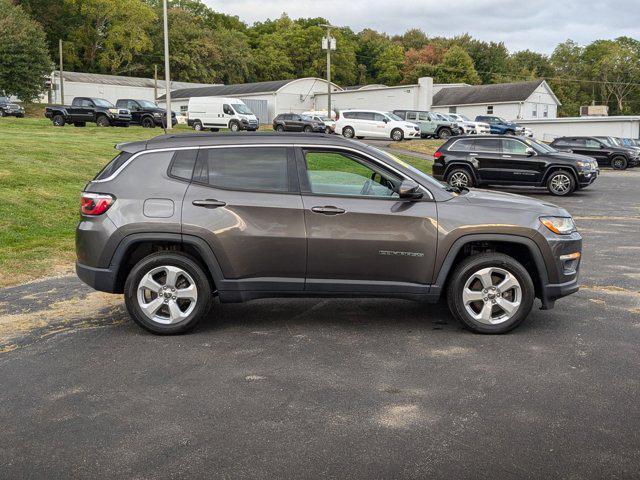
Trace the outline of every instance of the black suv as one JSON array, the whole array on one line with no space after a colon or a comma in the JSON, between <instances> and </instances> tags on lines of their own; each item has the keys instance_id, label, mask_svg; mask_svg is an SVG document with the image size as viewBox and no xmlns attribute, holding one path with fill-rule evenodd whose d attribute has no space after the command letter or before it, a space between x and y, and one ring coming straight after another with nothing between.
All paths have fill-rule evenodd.
<instances>
[{"instance_id":1,"label":"black suv","mask_svg":"<svg viewBox=\"0 0 640 480\"><path fill-rule=\"evenodd\" d=\"M291 113L287 113L283 114L280 114L273 119L273 129L279 132L291 131L294 132L304 132L311 133L311 132L326 133L326 125L322 122L315 120L310 116Z\"/></svg>"},{"instance_id":2,"label":"black suv","mask_svg":"<svg viewBox=\"0 0 640 480\"><path fill-rule=\"evenodd\" d=\"M11 102L9 97L4 96L0 96L0 117L9 116L14 116L20 118L24 117L25 111L23 107L15 103Z\"/></svg>"},{"instance_id":3,"label":"black suv","mask_svg":"<svg viewBox=\"0 0 640 480\"><path fill-rule=\"evenodd\" d=\"M158 107L158 105L152 101L139 99L118 99L116 103L116 108L128 109L131 113L131 124L135 124L147 128L153 128L157 126L163 127L166 126L166 113L165 109ZM174 112L172 112L172 125L174 126L178 123Z\"/></svg>"},{"instance_id":4,"label":"black suv","mask_svg":"<svg viewBox=\"0 0 640 480\"><path fill-rule=\"evenodd\" d=\"M579 136L572 136L570 137L557 137L551 144L552 147L562 151L575 153L588 156L594 158L600 166L610 166L615 169L624 169L638 165L640 162L637 151L632 148L615 145L602 138Z\"/></svg>"},{"instance_id":5,"label":"black suv","mask_svg":"<svg viewBox=\"0 0 640 480\"><path fill-rule=\"evenodd\" d=\"M599 172L597 164L593 159L586 156L560 152L545 144L531 139L507 135L501 136L492 135L469 138L451 139L435 152L433 170L434 177L445 181L454 187L468 187L484 185L513 185L546 187L550 193L560 196L567 195L578 189L586 187L595 181Z\"/></svg>"}]
</instances>

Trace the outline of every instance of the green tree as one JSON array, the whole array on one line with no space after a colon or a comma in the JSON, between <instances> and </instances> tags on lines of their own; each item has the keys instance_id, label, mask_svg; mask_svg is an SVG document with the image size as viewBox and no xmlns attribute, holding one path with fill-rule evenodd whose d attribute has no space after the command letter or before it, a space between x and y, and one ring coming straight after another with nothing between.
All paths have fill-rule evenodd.
<instances>
[{"instance_id":1,"label":"green tree","mask_svg":"<svg viewBox=\"0 0 640 480\"><path fill-rule=\"evenodd\" d=\"M453 46L444 55L442 63L436 66L437 77L437 81L443 83L458 83L479 84L481 81L480 77L476 71L472 58L461 46Z\"/></svg>"},{"instance_id":2,"label":"green tree","mask_svg":"<svg viewBox=\"0 0 640 480\"><path fill-rule=\"evenodd\" d=\"M591 92L595 84L581 83L579 78L583 78L585 73L582 56L584 49L570 39L556 46L549 60L554 70L554 78L548 83L562 104L559 110L559 116L575 116L579 114L579 107L582 105L588 105L594 98Z\"/></svg>"},{"instance_id":3,"label":"green tree","mask_svg":"<svg viewBox=\"0 0 640 480\"><path fill-rule=\"evenodd\" d=\"M527 80L539 78L544 78L548 79L554 76L554 71L548 56L528 50L523 50L512 54L510 58L510 69L514 75L514 80Z\"/></svg>"},{"instance_id":4,"label":"green tree","mask_svg":"<svg viewBox=\"0 0 640 480\"><path fill-rule=\"evenodd\" d=\"M381 83L391 85L399 83L402 78L402 69L404 61L404 52L401 46L397 44L389 44L378 56L374 65L378 73L377 76L377 80Z\"/></svg>"},{"instance_id":5,"label":"green tree","mask_svg":"<svg viewBox=\"0 0 640 480\"><path fill-rule=\"evenodd\" d=\"M426 34L422 30L417 28L406 30L405 34L394 36L392 40L402 45L403 49L407 51L411 49L415 50L419 50L423 48L429 44L429 40Z\"/></svg>"},{"instance_id":6,"label":"green tree","mask_svg":"<svg viewBox=\"0 0 640 480\"><path fill-rule=\"evenodd\" d=\"M44 76L50 73L52 69L52 64L48 52L45 35L43 28L35 21L19 6L15 6L7 0L0 0L0 91L7 95L14 95L24 101L34 100L44 89Z\"/></svg>"},{"instance_id":7,"label":"green tree","mask_svg":"<svg viewBox=\"0 0 640 480\"><path fill-rule=\"evenodd\" d=\"M242 83L255 80L255 66L253 54L247 36L241 32L229 30L225 28L219 28L211 33L214 44L218 46L220 52L219 59L213 66L219 73L220 81L226 84Z\"/></svg>"}]
</instances>

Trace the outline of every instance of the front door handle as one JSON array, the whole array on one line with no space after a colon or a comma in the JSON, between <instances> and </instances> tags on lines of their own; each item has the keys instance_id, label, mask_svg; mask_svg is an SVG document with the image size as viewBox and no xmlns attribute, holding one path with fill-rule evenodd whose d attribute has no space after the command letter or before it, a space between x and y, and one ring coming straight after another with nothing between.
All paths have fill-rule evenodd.
<instances>
[{"instance_id":1,"label":"front door handle","mask_svg":"<svg viewBox=\"0 0 640 480\"><path fill-rule=\"evenodd\" d=\"M503 158L512 158L512 156L510 155L502 155Z\"/></svg>"},{"instance_id":2,"label":"front door handle","mask_svg":"<svg viewBox=\"0 0 640 480\"><path fill-rule=\"evenodd\" d=\"M220 201L213 199L205 199L203 200L195 200L191 203L195 206L207 208L215 208L222 207L226 206L226 202Z\"/></svg>"},{"instance_id":3,"label":"front door handle","mask_svg":"<svg viewBox=\"0 0 640 480\"><path fill-rule=\"evenodd\" d=\"M315 206L317 207L312 207L311 210L316 213L320 213L326 215L335 215L344 214L346 211L343 209L333 206Z\"/></svg>"}]
</instances>

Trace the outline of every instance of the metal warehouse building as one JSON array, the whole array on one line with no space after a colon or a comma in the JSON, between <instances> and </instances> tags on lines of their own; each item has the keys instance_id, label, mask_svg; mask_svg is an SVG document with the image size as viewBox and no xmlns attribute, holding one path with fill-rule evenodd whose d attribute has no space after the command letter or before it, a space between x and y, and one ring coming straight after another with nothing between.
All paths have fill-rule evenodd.
<instances>
[{"instance_id":1,"label":"metal warehouse building","mask_svg":"<svg viewBox=\"0 0 640 480\"><path fill-rule=\"evenodd\" d=\"M186 114L189 98L194 97L206 97L211 96L239 98L255 113L261 123L271 123L274 117L280 113L301 113L305 111L314 109L314 95L327 91L328 85L326 80L313 77L229 85L211 86L199 88L186 88L173 91L171 95L172 110ZM331 89L336 92L343 90L332 82ZM165 95L161 95L158 100L159 105L164 106Z\"/></svg>"},{"instance_id":2,"label":"metal warehouse building","mask_svg":"<svg viewBox=\"0 0 640 480\"><path fill-rule=\"evenodd\" d=\"M150 78L120 76L89 73L71 72L63 71L64 89L64 99L60 94L60 71L54 71L51 75L51 89L40 99L44 102L62 104L70 104L74 97L80 96L104 98L114 103L121 98L131 98L155 101L157 96L154 79ZM213 84L206 84L171 81L171 90L198 87L211 87ZM157 79L157 95L163 94L165 90L165 81Z\"/></svg>"}]
</instances>

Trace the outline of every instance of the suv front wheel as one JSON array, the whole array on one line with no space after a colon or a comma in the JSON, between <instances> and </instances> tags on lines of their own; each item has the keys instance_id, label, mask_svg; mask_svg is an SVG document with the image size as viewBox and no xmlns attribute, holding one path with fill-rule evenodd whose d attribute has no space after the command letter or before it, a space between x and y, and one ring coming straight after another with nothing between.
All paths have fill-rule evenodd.
<instances>
[{"instance_id":1,"label":"suv front wheel","mask_svg":"<svg viewBox=\"0 0 640 480\"><path fill-rule=\"evenodd\" d=\"M571 194L576 188L576 183L572 174L567 171L561 170L552 173L547 180L547 188L551 194L558 196L565 196Z\"/></svg>"},{"instance_id":2,"label":"suv front wheel","mask_svg":"<svg viewBox=\"0 0 640 480\"><path fill-rule=\"evenodd\" d=\"M143 258L130 271L125 284L125 303L128 311L136 323L143 328L155 334L176 334L186 332L194 328L210 308L212 299L210 282L202 268L193 259L178 253L158 252Z\"/></svg>"},{"instance_id":3,"label":"suv front wheel","mask_svg":"<svg viewBox=\"0 0 640 480\"><path fill-rule=\"evenodd\" d=\"M477 333L494 334L506 333L521 323L528 315L533 305L535 295L533 282L526 269L512 257L498 253L483 253L469 257L457 266L450 279L447 291L447 298L450 311L465 327Z\"/></svg>"}]
</instances>

